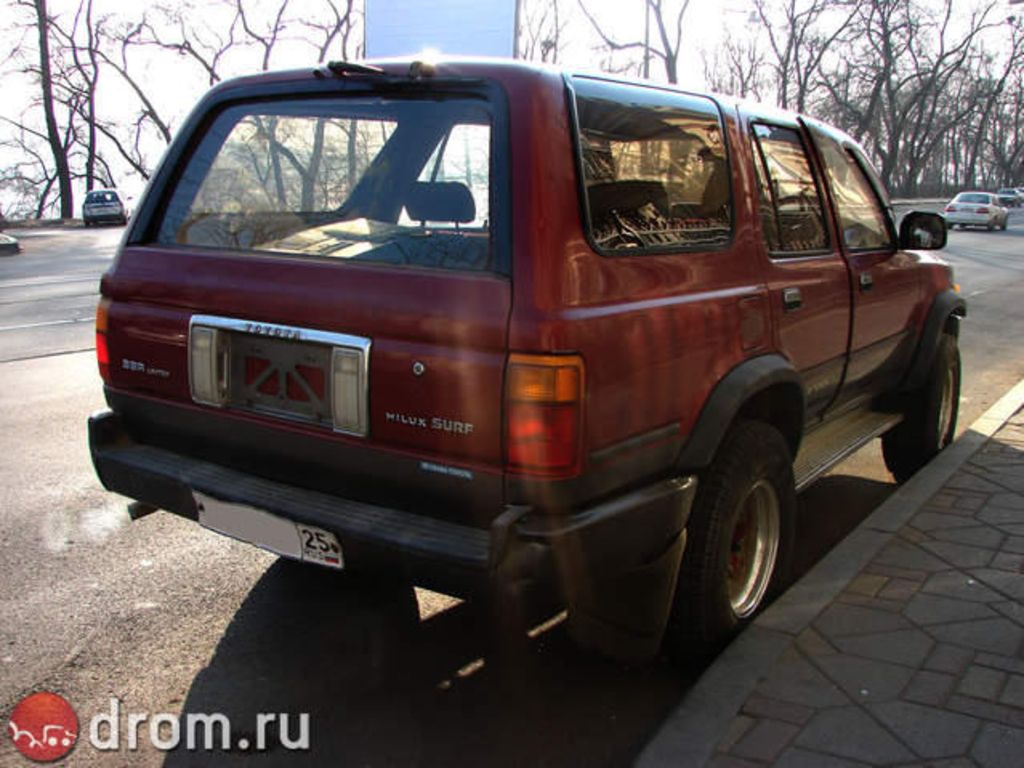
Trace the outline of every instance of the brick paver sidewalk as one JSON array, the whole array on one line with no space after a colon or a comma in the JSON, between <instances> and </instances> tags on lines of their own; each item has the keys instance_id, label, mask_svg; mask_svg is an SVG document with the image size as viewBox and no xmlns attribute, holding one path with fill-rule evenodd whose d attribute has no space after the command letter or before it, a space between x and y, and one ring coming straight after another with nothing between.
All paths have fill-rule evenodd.
<instances>
[{"instance_id":1,"label":"brick paver sidewalk","mask_svg":"<svg viewBox=\"0 0 1024 768\"><path fill-rule=\"evenodd\" d=\"M1024 411L1018 411L900 530L834 601L813 620L761 679L720 742L711 764L720 768L758 765L831 767L879 765L1024 767Z\"/></svg>"}]
</instances>

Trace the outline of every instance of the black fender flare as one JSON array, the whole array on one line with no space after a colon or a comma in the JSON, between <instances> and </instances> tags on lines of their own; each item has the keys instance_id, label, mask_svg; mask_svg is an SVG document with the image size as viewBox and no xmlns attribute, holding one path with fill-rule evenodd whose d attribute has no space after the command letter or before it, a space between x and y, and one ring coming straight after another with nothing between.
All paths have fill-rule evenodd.
<instances>
[{"instance_id":1,"label":"black fender flare","mask_svg":"<svg viewBox=\"0 0 1024 768\"><path fill-rule=\"evenodd\" d=\"M967 308L965 299L954 290L948 289L936 295L929 312L910 367L899 389L904 392L919 390L926 381L943 333L950 333L955 336L959 337L959 320L966 316Z\"/></svg>"},{"instance_id":2,"label":"black fender flare","mask_svg":"<svg viewBox=\"0 0 1024 768\"><path fill-rule=\"evenodd\" d=\"M781 355L773 353L748 359L737 365L714 387L701 412L677 459L677 467L690 470L704 468L710 464L729 426L743 410L758 394L778 385L786 386L800 402L795 409L798 423L783 431L795 457L803 430L805 399L799 375L788 360Z\"/></svg>"}]
</instances>

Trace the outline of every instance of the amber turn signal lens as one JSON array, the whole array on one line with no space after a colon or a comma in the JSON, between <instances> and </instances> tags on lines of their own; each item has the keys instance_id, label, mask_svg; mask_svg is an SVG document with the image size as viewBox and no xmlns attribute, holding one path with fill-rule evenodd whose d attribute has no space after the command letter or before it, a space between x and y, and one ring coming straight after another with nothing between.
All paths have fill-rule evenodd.
<instances>
[{"instance_id":1,"label":"amber turn signal lens","mask_svg":"<svg viewBox=\"0 0 1024 768\"><path fill-rule=\"evenodd\" d=\"M580 437L584 374L582 357L572 356L514 354L509 357L507 376L506 447L509 470L527 474L564 477L579 472L581 450Z\"/></svg>"},{"instance_id":2,"label":"amber turn signal lens","mask_svg":"<svg viewBox=\"0 0 1024 768\"><path fill-rule=\"evenodd\" d=\"M509 381L508 386L509 400L517 402L550 403L570 403L578 401L582 394L582 359L577 356L541 356L512 354L509 361Z\"/></svg>"}]
</instances>

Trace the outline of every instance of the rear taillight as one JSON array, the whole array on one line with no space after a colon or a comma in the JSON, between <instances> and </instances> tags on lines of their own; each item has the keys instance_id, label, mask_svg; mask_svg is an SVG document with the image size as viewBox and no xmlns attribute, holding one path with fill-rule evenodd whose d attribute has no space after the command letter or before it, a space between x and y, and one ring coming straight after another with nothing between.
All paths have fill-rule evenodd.
<instances>
[{"instance_id":1,"label":"rear taillight","mask_svg":"<svg viewBox=\"0 0 1024 768\"><path fill-rule=\"evenodd\" d=\"M957 209L955 205L950 204L946 206L944 210L947 212L955 212Z\"/></svg>"},{"instance_id":2,"label":"rear taillight","mask_svg":"<svg viewBox=\"0 0 1024 768\"><path fill-rule=\"evenodd\" d=\"M985 214L989 213L989 208L987 207L980 207L976 209L976 213Z\"/></svg>"},{"instance_id":3,"label":"rear taillight","mask_svg":"<svg viewBox=\"0 0 1024 768\"><path fill-rule=\"evenodd\" d=\"M95 324L95 340L96 354L99 372L104 383L110 383L110 364L109 349L107 341L108 321L108 315L110 303L110 299L102 298L97 305Z\"/></svg>"},{"instance_id":4,"label":"rear taillight","mask_svg":"<svg viewBox=\"0 0 1024 768\"><path fill-rule=\"evenodd\" d=\"M511 471L548 476L564 476L577 473L580 468L580 431L584 386L584 367L582 358L574 356L511 354L509 359L507 375L507 417L506 430L508 467Z\"/></svg>"}]
</instances>

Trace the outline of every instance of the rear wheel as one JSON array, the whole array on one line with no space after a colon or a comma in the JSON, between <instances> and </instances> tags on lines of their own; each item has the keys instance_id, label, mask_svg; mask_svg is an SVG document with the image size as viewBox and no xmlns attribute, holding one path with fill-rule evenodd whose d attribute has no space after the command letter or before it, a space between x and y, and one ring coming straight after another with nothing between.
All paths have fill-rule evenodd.
<instances>
[{"instance_id":1,"label":"rear wheel","mask_svg":"<svg viewBox=\"0 0 1024 768\"><path fill-rule=\"evenodd\" d=\"M961 367L957 339L953 334L943 333L926 382L922 389L909 395L904 411L904 421L882 436L883 455L887 466L898 482L904 482L951 442L954 437L958 413L961 378Z\"/></svg>"},{"instance_id":2,"label":"rear wheel","mask_svg":"<svg viewBox=\"0 0 1024 768\"><path fill-rule=\"evenodd\" d=\"M702 656L717 649L754 616L777 587L785 583L791 553L794 521L795 493L789 446L778 430L762 422L746 421L736 424L726 436L711 466L702 474L687 531L688 536L666 639L667 650L681 657Z\"/></svg>"}]
</instances>

